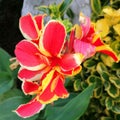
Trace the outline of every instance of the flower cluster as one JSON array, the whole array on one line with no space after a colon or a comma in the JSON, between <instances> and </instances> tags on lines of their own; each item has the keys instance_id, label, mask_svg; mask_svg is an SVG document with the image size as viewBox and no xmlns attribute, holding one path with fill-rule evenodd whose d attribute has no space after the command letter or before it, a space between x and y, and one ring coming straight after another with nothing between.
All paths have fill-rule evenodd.
<instances>
[{"instance_id":1,"label":"flower cluster","mask_svg":"<svg viewBox=\"0 0 120 120\"><path fill-rule=\"evenodd\" d=\"M65 26L58 20L50 20L44 27L43 20L46 15L38 15L33 17L30 13L26 15L21 17L19 23L21 31L25 39L21 41L16 45L15 52L16 57L21 67L18 73L18 77L22 82L22 88L23 92L27 95L34 95L34 97L31 101L26 104L23 104L18 107L15 112L20 116L24 118L29 117L37 113L43 109L45 105L53 102L59 98L66 98L70 95L64 86L66 76L71 76L75 75L80 72L81 68L81 63L86 59L92 56L97 52L101 52L110 56L116 61L119 61L116 55L109 46L105 45L101 40L99 34L95 30L94 26L91 22L89 18L82 15L80 17L80 25L75 25L71 30L69 38L66 38L67 34Z\"/></svg>"}]
</instances>

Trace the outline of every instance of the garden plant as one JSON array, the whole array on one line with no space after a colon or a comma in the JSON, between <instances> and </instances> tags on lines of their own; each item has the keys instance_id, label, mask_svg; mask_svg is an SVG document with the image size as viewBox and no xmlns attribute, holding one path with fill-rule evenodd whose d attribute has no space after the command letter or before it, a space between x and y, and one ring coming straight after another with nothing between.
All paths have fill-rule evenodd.
<instances>
[{"instance_id":1,"label":"garden plant","mask_svg":"<svg viewBox=\"0 0 120 120\"><path fill-rule=\"evenodd\" d=\"M38 15L33 15L30 13L20 17L19 22L19 28L24 38L15 45L15 56L11 56L4 50L0 48L1 63L0 66L0 120L4 120L8 119L13 120L60 120L64 119L65 120L120 120L120 62L119 64L120 56L120 10L119 8L120 0L91 0L91 5L92 13L91 18L80 12L79 19L79 23L73 24L72 20L74 16L74 12L69 7L73 0L65 0L58 4L52 4L48 6L39 6L35 8L41 11L43 13Z\"/></svg>"}]
</instances>

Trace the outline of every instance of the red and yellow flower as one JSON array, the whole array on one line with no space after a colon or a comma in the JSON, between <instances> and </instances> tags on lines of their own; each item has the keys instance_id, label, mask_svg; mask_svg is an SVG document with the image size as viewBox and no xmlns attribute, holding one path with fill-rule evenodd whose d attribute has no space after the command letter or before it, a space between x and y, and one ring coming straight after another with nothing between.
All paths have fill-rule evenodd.
<instances>
[{"instance_id":1,"label":"red and yellow flower","mask_svg":"<svg viewBox=\"0 0 120 120\"><path fill-rule=\"evenodd\" d=\"M65 98L69 96L69 94L67 91L64 86L65 80L65 75L74 75L78 73L81 69L80 65L83 59L83 55L79 53L67 53L64 48L66 36L66 30L63 24L60 22L56 20L50 20L43 28L42 22L44 21L42 20L43 16L37 16L33 18L30 14L27 15L20 18L20 28L23 34L26 39L25 39L21 41L16 45L15 52L16 57L19 62L21 66L21 67L19 71L18 76L22 81L22 88L25 94L28 95L35 95L35 96L31 101L26 104L23 104L19 106L15 112L20 116L24 118L29 117L37 113L44 108L45 104L51 103L59 98ZM37 40L37 44L33 41Z\"/></svg>"},{"instance_id":2,"label":"red and yellow flower","mask_svg":"<svg viewBox=\"0 0 120 120\"><path fill-rule=\"evenodd\" d=\"M95 28L93 22L92 24L89 17L85 17L84 15L80 15L80 23L82 24L78 25L75 25L71 32L69 44L68 43L69 48L68 49L72 51L75 51L76 53L80 53L84 55L84 59L86 59L94 55L95 55L96 52L100 52L108 55L114 59L116 61L118 61L118 58L114 51L107 45L104 44L101 39L99 33L95 31Z\"/></svg>"}]
</instances>

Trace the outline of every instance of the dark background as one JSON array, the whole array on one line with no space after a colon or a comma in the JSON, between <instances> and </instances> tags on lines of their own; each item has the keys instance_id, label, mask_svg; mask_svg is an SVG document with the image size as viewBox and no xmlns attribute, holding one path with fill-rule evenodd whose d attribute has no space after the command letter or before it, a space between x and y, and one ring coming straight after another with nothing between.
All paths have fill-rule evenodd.
<instances>
[{"instance_id":1,"label":"dark background","mask_svg":"<svg viewBox=\"0 0 120 120\"><path fill-rule=\"evenodd\" d=\"M19 30L19 19L21 15L21 11L23 3L23 0L0 0L0 47L1 47L5 50L10 54L13 56L14 56L14 52L15 46L18 42L19 41L23 38Z\"/></svg>"}]
</instances>

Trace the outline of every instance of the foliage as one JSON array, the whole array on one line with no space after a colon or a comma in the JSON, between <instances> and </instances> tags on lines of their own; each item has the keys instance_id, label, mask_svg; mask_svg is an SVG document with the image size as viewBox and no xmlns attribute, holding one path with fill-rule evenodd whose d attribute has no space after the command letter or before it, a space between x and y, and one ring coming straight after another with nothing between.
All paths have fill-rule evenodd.
<instances>
[{"instance_id":1,"label":"foliage","mask_svg":"<svg viewBox=\"0 0 120 120\"><path fill-rule=\"evenodd\" d=\"M83 68L79 75L75 76L74 81L74 90L79 91L84 90L85 88L93 83L97 84L96 85L89 107L87 111L82 117L80 120L84 120L88 119L91 120L95 120L99 118L101 120L119 120L120 116L120 74L119 76L120 70L120 62L118 63L113 62L113 60L108 56L101 54L97 53L94 57L90 58L83 63ZM120 61L120 32L119 34L120 28L120 10L118 6L120 2L119 0L112 1L106 0L108 1L96 0L91 0L92 15L92 19L95 23L96 29L101 35L102 40L107 44L111 46L112 49L116 52L119 59ZM80 85L77 84L79 83Z\"/></svg>"}]
</instances>

